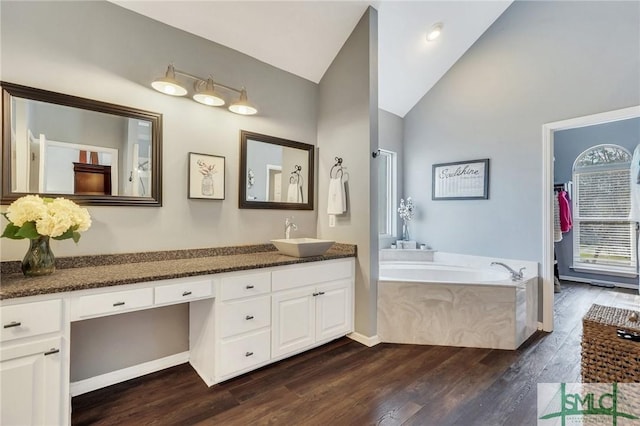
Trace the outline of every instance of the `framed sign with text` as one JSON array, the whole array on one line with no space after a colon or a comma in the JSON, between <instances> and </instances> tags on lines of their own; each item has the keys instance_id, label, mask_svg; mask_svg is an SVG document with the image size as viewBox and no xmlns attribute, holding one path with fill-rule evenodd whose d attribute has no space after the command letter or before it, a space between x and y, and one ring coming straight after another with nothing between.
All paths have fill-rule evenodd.
<instances>
[{"instance_id":1,"label":"framed sign with text","mask_svg":"<svg viewBox=\"0 0 640 426\"><path fill-rule=\"evenodd\" d=\"M489 199L489 159L479 159L477 160L464 161L436 164L433 165L432 174L432 200L456 200L479 199Z\"/></svg>"}]
</instances>

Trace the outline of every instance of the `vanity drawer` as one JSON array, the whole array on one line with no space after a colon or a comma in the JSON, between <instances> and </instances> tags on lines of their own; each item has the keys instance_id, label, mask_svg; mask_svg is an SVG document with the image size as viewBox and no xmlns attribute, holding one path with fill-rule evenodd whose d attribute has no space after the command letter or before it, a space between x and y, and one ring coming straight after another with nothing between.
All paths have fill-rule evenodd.
<instances>
[{"instance_id":1,"label":"vanity drawer","mask_svg":"<svg viewBox=\"0 0 640 426\"><path fill-rule=\"evenodd\" d=\"M228 300L259 295L271 292L271 272L261 272L263 273L246 274L222 278L220 288L220 301Z\"/></svg>"},{"instance_id":2,"label":"vanity drawer","mask_svg":"<svg viewBox=\"0 0 640 426\"><path fill-rule=\"evenodd\" d=\"M270 330L266 330L243 337L225 340L221 344L218 376L225 376L238 371L244 370L267 361L270 359Z\"/></svg>"},{"instance_id":3,"label":"vanity drawer","mask_svg":"<svg viewBox=\"0 0 640 426\"><path fill-rule=\"evenodd\" d=\"M187 282L161 286L155 288L155 304L163 304L181 302L211 296L212 294L212 284L211 280L201 280L199 281Z\"/></svg>"},{"instance_id":4,"label":"vanity drawer","mask_svg":"<svg viewBox=\"0 0 640 426\"><path fill-rule=\"evenodd\" d=\"M51 301L36 302L2 307L2 312L1 316L2 326L0 330L0 341L7 341L20 338L35 336L47 333L56 332L61 330L62 318L62 305L61 300L49 300Z\"/></svg>"},{"instance_id":5,"label":"vanity drawer","mask_svg":"<svg viewBox=\"0 0 640 426\"><path fill-rule=\"evenodd\" d=\"M271 322L271 305L270 296L264 296L245 300L219 303L220 334L223 338L269 326Z\"/></svg>"},{"instance_id":6,"label":"vanity drawer","mask_svg":"<svg viewBox=\"0 0 640 426\"><path fill-rule=\"evenodd\" d=\"M342 260L334 262L319 262L306 264L303 266L299 266L273 271L272 276L273 283L272 290L277 291L295 288L325 282L351 278L353 260Z\"/></svg>"},{"instance_id":7,"label":"vanity drawer","mask_svg":"<svg viewBox=\"0 0 640 426\"><path fill-rule=\"evenodd\" d=\"M78 301L78 315L81 317L87 317L105 314L112 314L152 306L153 304L153 288L143 288L134 290L114 292L100 294L80 297Z\"/></svg>"}]
</instances>

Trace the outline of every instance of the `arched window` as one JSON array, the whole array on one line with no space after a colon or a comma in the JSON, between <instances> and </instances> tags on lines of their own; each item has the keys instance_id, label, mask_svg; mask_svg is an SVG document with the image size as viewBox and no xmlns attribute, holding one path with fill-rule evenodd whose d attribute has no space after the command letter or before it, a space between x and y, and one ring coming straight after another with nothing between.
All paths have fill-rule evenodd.
<instances>
[{"instance_id":1,"label":"arched window","mask_svg":"<svg viewBox=\"0 0 640 426\"><path fill-rule=\"evenodd\" d=\"M636 255L636 224L629 221L631 198L630 171L631 154L623 147L610 144L604 144L592 147L580 154L574 163L573 170L574 194L572 202L573 206L573 254L574 268L606 273L626 273L635 274L637 266Z\"/></svg>"}]
</instances>

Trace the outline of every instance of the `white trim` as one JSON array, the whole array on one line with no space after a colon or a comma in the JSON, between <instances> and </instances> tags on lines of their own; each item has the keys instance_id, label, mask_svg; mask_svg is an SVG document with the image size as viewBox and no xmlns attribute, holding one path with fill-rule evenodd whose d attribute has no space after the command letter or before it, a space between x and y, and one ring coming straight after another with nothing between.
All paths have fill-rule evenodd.
<instances>
[{"instance_id":1,"label":"white trim","mask_svg":"<svg viewBox=\"0 0 640 426\"><path fill-rule=\"evenodd\" d=\"M575 263L569 267L569 268L577 272L583 273L598 274L603 275L618 276L628 278L635 278L639 275L635 272L627 272L630 268L623 268L617 269L613 266L609 265L598 265L590 266L593 264L577 264Z\"/></svg>"},{"instance_id":2,"label":"white trim","mask_svg":"<svg viewBox=\"0 0 640 426\"><path fill-rule=\"evenodd\" d=\"M559 121L543 124L542 129L542 164L543 168L542 185L542 243L542 252L541 275L543 294L543 331L553 331L553 315L554 293L553 270L553 205L552 201L553 175L553 135L555 131L576 128L633 118L640 117L640 105L622 109Z\"/></svg>"},{"instance_id":3,"label":"white trim","mask_svg":"<svg viewBox=\"0 0 640 426\"><path fill-rule=\"evenodd\" d=\"M381 343L381 341L378 335L370 336L371 337L355 332L350 333L346 336L353 340L366 346L371 347Z\"/></svg>"},{"instance_id":4,"label":"white trim","mask_svg":"<svg viewBox=\"0 0 640 426\"><path fill-rule=\"evenodd\" d=\"M185 351L180 353L140 364L75 382L70 383L70 393L72 397L76 396L118 383L135 378L164 369L189 362L189 352Z\"/></svg>"},{"instance_id":5,"label":"white trim","mask_svg":"<svg viewBox=\"0 0 640 426\"><path fill-rule=\"evenodd\" d=\"M584 283L595 285L602 284L607 285L611 285L617 287L632 289L637 290L639 285L636 285L625 283L616 282L607 280L598 280L580 277L576 277L563 275L559 275L560 280L567 281L575 282Z\"/></svg>"}]
</instances>

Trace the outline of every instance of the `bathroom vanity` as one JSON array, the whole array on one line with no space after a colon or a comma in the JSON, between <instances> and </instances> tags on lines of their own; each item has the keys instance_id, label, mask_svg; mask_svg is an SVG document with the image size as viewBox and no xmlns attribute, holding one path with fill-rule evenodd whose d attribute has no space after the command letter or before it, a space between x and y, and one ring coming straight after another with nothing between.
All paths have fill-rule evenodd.
<instances>
[{"instance_id":1,"label":"bathroom vanity","mask_svg":"<svg viewBox=\"0 0 640 426\"><path fill-rule=\"evenodd\" d=\"M355 246L335 244L325 255L300 259L286 256L262 246L263 251L224 249L219 252L191 251L147 253L135 262L123 263L124 254L79 259L80 267L59 268L52 276L27 279L16 273L6 273L4 266L0 294L1 321L0 340L1 424L70 424L70 397L188 361L208 386L215 384L353 332ZM70 384L70 355L71 323L90 319L167 306L189 302L189 351Z\"/></svg>"}]
</instances>

